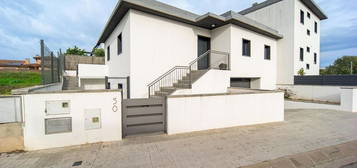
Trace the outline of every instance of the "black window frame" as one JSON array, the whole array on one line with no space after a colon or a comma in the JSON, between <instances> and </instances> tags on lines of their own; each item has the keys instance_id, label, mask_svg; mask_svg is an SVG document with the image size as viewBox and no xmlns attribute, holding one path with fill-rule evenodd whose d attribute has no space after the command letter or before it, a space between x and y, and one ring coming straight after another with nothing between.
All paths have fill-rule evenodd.
<instances>
[{"instance_id":1,"label":"black window frame","mask_svg":"<svg viewBox=\"0 0 357 168\"><path fill-rule=\"evenodd\" d=\"M310 70L310 64L306 64L306 69L309 70Z\"/></svg>"},{"instance_id":2,"label":"black window frame","mask_svg":"<svg viewBox=\"0 0 357 168\"><path fill-rule=\"evenodd\" d=\"M300 10L300 23L303 24L305 23L305 18L304 20L305 16L305 12L302 10Z\"/></svg>"},{"instance_id":3,"label":"black window frame","mask_svg":"<svg viewBox=\"0 0 357 168\"><path fill-rule=\"evenodd\" d=\"M304 61L304 48L300 48L300 61Z\"/></svg>"},{"instance_id":4,"label":"black window frame","mask_svg":"<svg viewBox=\"0 0 357 168\"><path fill-rule=\"evenodd\" d=\"M271 60L271 47L268 45L264 45L264 59L267 60ZM269 52L267 52L268 49Z\"/></svg>"},{"instance_id":5,"label":"black window frame","mask_svg":"<svg viewBox=\"0 0 357 168\"><path fill-rule=\"evenodd\" d=\"M307 46L306 50L309 54L310 52L310 48L311 47Z\"/></svg>"},{"instance_id":6,"label":"black window frame","mask_svg":"<svg viewBox=\"0 0 357 168\"><path fill-rule=\"evenodd\" d=\"M107 61L110 61L110 44L107 48Z\"/></svg>"},{"instance_id":7,"label":"black window frame","mask_svg":"<svg viewBox=\"0 0 357 168\"><path fill-rule=\"evenodd\" d=\"M317 53L314 53L314 64L317 64Z\"/></svg>"},{"instance_id":8,"label":"black window frame","mask_svg":"<svg viewBox=\"0 0 357 168\"><path fill-rule=\"evenodd\" d=\"M242 55L247 57L251 57L251 41L246 39L242 39ZM247 47L247 49L245 45L249 45Z\"/></svg>"},{"instance_id":9,"label":"black window frame","mask_svg":"<svg viewBox=\"0 0 357 168\"><path fill-rule=\"evenodd\" d=\"M316 21L314 23L314 30L317 35L318 32L318 25Z\"/></svg>"},{"instance_id":10,"label":"black window frame","mask_svg":"<svg viewBox=\"0 0 357 168\"><path fill-rule=\"evenodd\" d=\"M119 56L122 52L123 45L122 38L122 33L118 35L117 40L117 53Z\"/></svg>"},{"instance_id":11,"label":"black window frame","mask_svg":"<svg viewBox=\"0 0 357 168\"><path fill-rule=\"evenodd\" d=\"M311 16L310 12L307 12L307 18L309 18L310 20Z\"/></svg>"},{"instance_id":12,"label":"black window frame","mask_svg":"<svg viewBox=\"0 0 357 168\"><path fill-rule=\"evenodd\" d=\"M311 32L308 28L307 30L307 35L310 36L311 34Z\"/></svg>"}]
</instances>

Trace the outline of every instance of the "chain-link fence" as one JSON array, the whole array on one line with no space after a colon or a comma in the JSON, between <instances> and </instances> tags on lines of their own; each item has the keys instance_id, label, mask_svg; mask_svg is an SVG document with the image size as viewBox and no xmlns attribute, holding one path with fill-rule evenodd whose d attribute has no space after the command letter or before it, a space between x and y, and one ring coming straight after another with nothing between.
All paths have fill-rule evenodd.
<instances>
[{"instance_id":1,"label":"chain-link fence","mask_svg":"<svg viewBox=\"0 0 357 168\"><path fill-rule=\"evenodd\" d=\"M57 52L57 57L54 53L54 52L49 49L43 40L40 41L41 51L41 69L42 83L43 85L47 84L56 83L60 82L61 80L63 69L64 56L61 51Z\"/></svg>"}]
</instances>

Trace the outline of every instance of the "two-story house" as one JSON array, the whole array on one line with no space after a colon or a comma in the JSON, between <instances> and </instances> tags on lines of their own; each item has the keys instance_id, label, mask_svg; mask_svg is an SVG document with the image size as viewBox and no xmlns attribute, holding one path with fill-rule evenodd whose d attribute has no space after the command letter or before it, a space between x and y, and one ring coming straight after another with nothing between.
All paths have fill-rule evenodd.
<instances>
[{"instance_id":1,"label":"two-story house","mask_svg":"<svg viewBox=\"0 0 357 168\"><path fill-rule=\"evenodd\" d=\"M132 98L145 98L149 96L159 96L172 94L215 93L227 92L228 87L244 87L254 89L275 90L278 84L293 84L293 78L299 69L303 68L307 74L319 74L320 40L320 21L327 18L315 3L311 0L269 0L253 6L240 12L229 11L220 15L210 13L199 15L153 0L122 0L118 3L108 21L98 41L96 46L104 45L106 62L102 69L104 73L106 88L119 88L124 90L124 96Z\"/></svg>"}]
</instances>

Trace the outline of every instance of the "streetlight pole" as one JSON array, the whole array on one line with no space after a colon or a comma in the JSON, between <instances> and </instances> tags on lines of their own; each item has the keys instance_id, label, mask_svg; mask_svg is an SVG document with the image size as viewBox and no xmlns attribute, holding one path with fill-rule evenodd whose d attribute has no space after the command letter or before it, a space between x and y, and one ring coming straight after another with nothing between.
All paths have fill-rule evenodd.
<instances>
[{"instance_id":1,"label":"streetlight pole","mask_svg":"<svg viewBox=\"0 0 357 168\"><path fill-rule=\"evenodd\" d=\"M353 62L351 60L351 66L350 64L351 72L351 76L353 73Z\"/></svg>"}]
</instances>

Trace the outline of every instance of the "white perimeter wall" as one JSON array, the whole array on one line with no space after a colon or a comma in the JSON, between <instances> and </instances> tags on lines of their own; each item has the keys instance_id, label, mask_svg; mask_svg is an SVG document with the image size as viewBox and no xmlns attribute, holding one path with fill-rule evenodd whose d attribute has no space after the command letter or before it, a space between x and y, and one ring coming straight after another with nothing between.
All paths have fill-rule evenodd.
<instances>
[{"instance_id":1,"label":"white perimeter wall","mask_svg":"<svg viewBox=\"0 0 357 168\"><path fill-rule=\"evenodd\" d=\"M357 112L357 88L342 88L341 99L341 108L343 111L356 112Z\"/></svg>"},{"instance_id":2,"label":"white perimeter wall","mask_svg":"<svg viewBox=\"0 0 357 168\"><path fill-rule=\"evenodd\" d=\"M341 87L342 86L330 86L310 85L278 85L279 90L280 89L287 89L289 90L294 94L290 97L294 99L312 100L325 101L337 103L340 103Z\"/></svg>"},{"instance_id":3,"label":"white perimeter wall","mask_svg":"<svg viewBox=\"0 0 357 168\"><path fill-rule=\"evenodd\" d=\"M167 130L168 134L173 134L221 128L248 125L284 121L284 98L282 92L277 92L275 93L242 94L232 95L200 96L192 97L168 97L167 102L167 123L168 125Z\"/></svg>"},{"instance_id":4,"label":"white perimeter wall","mask_svg":"<svg viewBox=\"0 0 357 168\"><path fill-rule=\"evenodd\" d=\"M117 91L112 91L110 92L101 92L69 93L61 93L31 94L23 96L24 120L24 142L26 150L34 150L75 145L90 143L122 140L121 109L121 92ZM68 133L64 133L45 135L45 118L60 118L62 117L72 117L72 132ZM45 110L45 101L57 101L59 100L70 100L70 114L58 115L46 115ZM86 130L84 126L84 113L85 109L101 109L101 129ZM113 112L112 108L114 105L118 107L118 112Z\"/></svg>"}]
</instances>

